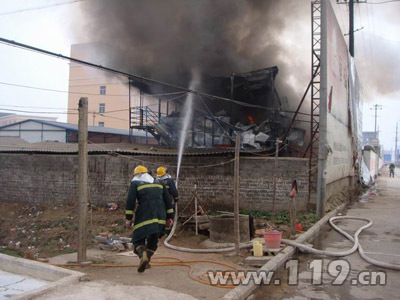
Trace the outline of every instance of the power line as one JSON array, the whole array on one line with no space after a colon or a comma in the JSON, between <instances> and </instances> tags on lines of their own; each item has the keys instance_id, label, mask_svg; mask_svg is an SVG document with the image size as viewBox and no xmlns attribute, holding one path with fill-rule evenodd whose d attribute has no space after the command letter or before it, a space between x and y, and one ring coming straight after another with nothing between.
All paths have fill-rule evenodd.
<instances>
[{"instance_id":1,"label":"power line","mask_svg":"<svg viewBox=\"0 0 400 300\"><path fill-rule=\"evenodd\" d=\"M33 89L45 91L55 92L71 94L88 95L93 95L100 96L100 94L91 93L81 92L77 92L61 90L38 87L35 87L31 86L23 85L12 83L4 82L0 82L0 84L9 86L13 86L23 88ZM104 96L110 96L117 97L115 96L124 97L128 97L128 95L115 95L112 94L108 95L101 95Z\"/></svg>"},{"instance_id":2,"label":"power line","mask_svg":"<svg viewBox=\"0 0 400 300\"><path fill-rule=\"evenodd\" d=\"M0 110L5 111L15 112L30 113L35 114L33 113L44 114L77 114L79 113L65 112L48 112L36 111L32 111L18 110L8 109L0 108Z\"/></svg>"},{"instance_id":3,"label":"power line","mask_svg":"<svg viewBox=\"0 0 400 300\"><path fill-rule=\"evenodd\" d=\"M6 82L0 82L0 84L9 86L13 86L22 88L26 88L39 90L46 91L64 93L71 94L88 95L101 96L99 95L101 94L97 93L77 92L61 90L53 89L38 87L24 85ZM184 94L187 92L173 92L175 93L154 94L146 94L153 97L162 96L167 96L180 94ZM129 97L129 95L113 94L108 94L104 95L100 95L103 97L107 96L118 97ZM97 85L108 84L106 83L98 83L100 84L95 84ZM137 96L139 95L135 95L133 96ZM167 99L170 100L172 99Z\"/></svg>"},{"instance_id":4,"label":"power line","mask_svg":"<svg viewBox=\"0 0 400 300\"><path fill-rule=\"evenodd\" d=\"M31 106L24 106L12 105L0 104L1 107L7 107L22 108L26 108L43 109L56 109L65 110L65 108L55 107L47 107ZM77 109L71 109L67 108L67 110L79 110Z\"/></svg>"},{"instance_id":5,"label":"power line","mask_svg":"<svg viewBox=\"0 0 400 300\"><path fill-rule=\"evenodd\" d=\"M191 93L196 95L200 95L207 98L215 100L219 100L234 103L240 106L246 107L257 108L264 110L271 111L277 111L291 113L295 113L292 111L284 111L277 109L263 106L255 104L246 103L241 101L234 100L229 98L218 96L194 90L177 85L158 80L153 79L113 69L71 57L66 56L42 49L25 44L6 39L0 37L0 43L10 46L14 46L26 50L54 57L65 60L68 60L76 63L85 65L96 69L100 69L110 73L121 75L131 79L135 79L139 81L146 81L151 83L160 85L182 91ZM300 114L309 115L311 114L301 113Z\"/></svg>"},{"instance_id":6,"label":"power line","mask_svg":"<svg viewBox=\"0 0 400 300\"><path fill-rule=\"evenodd\" d=\"M376 2L367 2L365 3L376 5L390 3L396 2L400 2L400 0L386 0L388 1Z\"/></svg>"},{"instance_id":7,"label":"power line","mask_svg":"<svg viewBox=\"0 0 400 300\"><path fill-rule=\"evenodd\" d=\"M24 12L28 11L39 10L48 8L58 6L66 5L84 1L86 0L74 0L72 1L60 3L50 4L52 5L47 5L39 7L23 9L2 13L0 13L0 16L15 14Z\"/></svg>"}]
</instances>

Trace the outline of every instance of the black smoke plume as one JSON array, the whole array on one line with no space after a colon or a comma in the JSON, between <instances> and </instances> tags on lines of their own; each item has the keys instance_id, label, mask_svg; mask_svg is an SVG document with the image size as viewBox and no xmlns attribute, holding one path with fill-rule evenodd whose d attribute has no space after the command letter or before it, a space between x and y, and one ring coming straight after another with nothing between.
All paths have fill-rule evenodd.
<instances>
[{"instance_id":1,"label":"black smoke plume","mask_svg":"<svg viewBox=\"0 0 400 300\"><path fill-rule=\"evenodd\" d=\"M83 3L83 15L86 22L84 29L86 39L107 43L116 49L116 53L123 53L123 55L108 55L107 65L116 68L171 83L188 86L192 69L198 69L203 76L228 76L233 73L239 73L266 67L278 66L277 88L280 94L288 97L289 103L293 102L292 108L296 106L310 78L309 60L310 56L310 4L308 0L170 0L117 0L113 1L97 0Z\"/></svg>"}]
</instances>

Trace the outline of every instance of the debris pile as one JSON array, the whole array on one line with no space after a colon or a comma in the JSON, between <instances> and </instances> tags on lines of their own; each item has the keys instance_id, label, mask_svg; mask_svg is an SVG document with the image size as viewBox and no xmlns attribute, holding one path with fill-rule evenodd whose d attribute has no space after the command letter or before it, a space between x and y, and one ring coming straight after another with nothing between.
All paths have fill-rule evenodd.
<instances>
[{"instance_id":1,"label":"debris pile","mask_svg":"<svg viewBox=\"0 0 400 300\"><path fill-rule=\"evenodd\" d=\"M113 236L110 232L104 232L99 235L95 237L95 239L98 244L99 248L102 250L114 251L119 252L127 250L132 250L133 246L131 242L131 238L117 236Z\"/></svg>"}]
</instances>

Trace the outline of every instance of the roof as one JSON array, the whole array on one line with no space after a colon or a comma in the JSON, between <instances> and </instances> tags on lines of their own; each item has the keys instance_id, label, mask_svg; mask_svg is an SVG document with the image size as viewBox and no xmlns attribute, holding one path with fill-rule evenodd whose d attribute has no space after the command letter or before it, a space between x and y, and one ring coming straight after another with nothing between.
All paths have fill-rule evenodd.
<instances>
[{"instance_id":1,"label":"roof","mask_svg":"<svg viewBox=\"0 0 400 300\"><path fill-rule=\"evenodd\" d=\"M56 127L72 131L74 131L78 132L78 125L74 124L60 122L52 121L48 121L36 119L29 119L25 120L10 124L2 126L0 126L0 130L8 127L20 124L31 121L38 123ZM125 135L129 136L129 130L120 129L116 128L103 127L95 126L88 126L88 132L103 133L108 134ZM133 131L133 135L136 136L143 136L143 137L147 134L143 131Z\"/></svg>"},{"instance_id":2,"label":"roof","mask_svg":"<svg viewBox=\"0 0 400 300\"><path fill-rule=\"evenodd\" d=\"M0 112L0 118L3 117L11 115L15 115L12 113L8 113Z\"/></svg>"},{"instance_id":3,"label":"roof","mask_svg":"<svg viewBox=\"0 0 400 300\"><path fill-rule=\"evenodd\" d=\"M98 144L90 143L88 146L88 154L106 154L115 153L131 155L146 155L169 156L176 156L179 151L175 148L153 145L122 143L116 143ZM34 143L23 145L0 145L0 153L26 153L59 154L78 154L78 144L76 143L40 142L42 143ZM193 148L185 150L184 156L192 156L215 155L233 153L235 149L231 148Z\"/></svg>"},{"instance_id":4,"label":"roof","mask_svg":"<svg viewBox=\"0 0 400 300\"><path fill-rule=\"evenodd\" d=\"M22 139L18 137L14 137L0 136L0 146L6 146L4 145L11 146L24 145L29 144L29 143Z\"/></svg>"}]
</instances>

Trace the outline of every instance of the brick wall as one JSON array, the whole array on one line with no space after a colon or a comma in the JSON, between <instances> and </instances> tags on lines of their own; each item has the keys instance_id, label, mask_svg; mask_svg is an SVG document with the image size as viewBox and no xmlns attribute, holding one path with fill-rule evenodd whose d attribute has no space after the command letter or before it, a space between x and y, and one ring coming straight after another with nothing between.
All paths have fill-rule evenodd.
<instances>
[{"instance_id":1,"label":"brick wall","mask_svg":"<svg viewBox=\"0 0 400 300\"><path fill-rule=\"evenodd\" d=\"M56 203L63 203L77 201L77 155L21 154L0 154L0 201L41 203L45 204ZM182 202L188 201L191 197L191 191L196 183L201 202L209 209L233 210L233 162L203 169L203 165L217 164L231 160L232 156L191 156L184 157L180 177L179 186ZM138 160L175 166L177 157L165 156L135 156L89 155L89 195L92 202L98 204L125 200L127 190L132 172ZM270 210L272 205L274 158L241 158L240 173L240 203L242 209ZM276 205L277 210L287 209L289 195L292 180L297 179L299 186L299 193L297 199L297 207L302 210L306 209L308 185L308 160L295 158L281 158L279 162ZM158 165L147 164L154 173Z\"/></svg>"}]
</instances>

